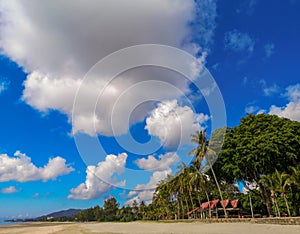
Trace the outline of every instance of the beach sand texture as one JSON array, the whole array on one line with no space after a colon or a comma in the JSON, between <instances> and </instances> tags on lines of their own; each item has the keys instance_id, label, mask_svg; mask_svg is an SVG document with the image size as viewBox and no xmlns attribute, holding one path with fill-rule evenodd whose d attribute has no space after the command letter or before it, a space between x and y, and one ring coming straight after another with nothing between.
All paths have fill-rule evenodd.
<instances>
[{"instance_id":1,"label":"beach sand texture","mask_svg":"<svg viewBox=\"0 0 300 234\"><path fill-rule=\"evenodd\" d=\"M300 234L300 226L294 225L283 225L261 224L239 223L224 223L206 224L194 222L195 223L167 223L145 222L131 222L129 223L78 223L72 224L52 223L30 224L0 227L0 233L3 234L45 234L55 233L68 234L99 234L126 233L135 234L139 233L144 234L186 234L192 233L205 234L232 234L236 233L243 234L257 234L261 233L263 234L267 233L274 234Z\"/></svg>"}]
</instances>

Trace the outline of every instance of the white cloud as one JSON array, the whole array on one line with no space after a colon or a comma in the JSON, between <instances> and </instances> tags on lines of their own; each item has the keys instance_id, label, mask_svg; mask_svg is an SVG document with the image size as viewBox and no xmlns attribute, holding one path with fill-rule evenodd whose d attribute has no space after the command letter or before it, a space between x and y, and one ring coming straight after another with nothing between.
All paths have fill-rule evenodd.
<instances>
[{"instance_id":1,"label":"white cloud","mask_svg":"<svg viewBox=\"0 0 300 234\"><path fill-rule=\"evenodd\" d=\"M246 51L250 53L253 52L255 44L255 42L253 38L251 38L249 34L240 32L236 29L225 33L225 47L232 50L236 52Z\"/></svg>"},{"instance_id":2,"label":"white cloud","mask_svg":"<svg viewBox=\"0 0 300 234\"><path fill-rule=\"evenodd\" d=\"M144 201L148 203L150 202L153 196L155 189L154 189L158 184L161 181L167 178L167 176L172 174L172 170L169 168L166 169L162 171L154 171L151 177L150 178L148 183L144 184L140 184L136 185L135 190L137 194L136 196L130 199L126 202L126 205L131 205L134 200L135 200L138 202ZM129 195L133 195L136 193L132 193Z\"/></svg>"},{"instance_id":3,"label":"white cloud","mask_svg":"<svg viewBox=\"0 0 300 234\"><path fill-rule=\"evenodd\" d=\"M264 95L267 96L271 96L275 94L280 92L280 87L276 84L275 84L268 86L266 81L263 79L262 78L259 82L262 87Z\"/></svg>"},{"instance_id":4,"label":"white cloud","mask_svg":"<svg viewBox=\"0 0 300 234\"><path fill-rule=\"evenodd\" d=\"M281 90L279 90L279 86L278 86L275 84L274 84L271 86L263 88L264 95L267 96L272 96L272 95L277 93Z\"/></svg>"},{"instance_id":5,"label":"white cloud","mask_svg":"<svg viewBox=\"0 0 300 234\"><path fill-rule=\"evenodd\" d=\"M289 101L290 102L285 105L286 106L280 107L273 105L270 107L269 114L278 115L276 116L288 118L292 120L299 121L300 121L300 84L295 84L297 85L288 86L286 89L286 93L283 95L288 98Z\"/></svg>"},{"instance_id":6,"label":"white cloud","mask_svg":"<svg viewBox=\"0 0 300 234\"><path fill-rule=\"evenodd\" d=\"M125 186L125 181L118 181L112 176L119 174L123 172L126 163L127 155L126 153L122 153L117 156L115 155L107 155L104 162L99 162L97 166L88 166L86 170L86 179L84 183L82 183L75 188L71 189L68 198L73 199L84 200L95 199L100 197L106 193L115 185L121 186Z\"/></svg>"},{"instance_id":7,"label":"white cloud","mask_svg":"<svg viewBox=\"0 0 300 234\"><path fill-rule=\"evenodd\" d=\"M161 141L164 146L169 149L173 149L181 145L190 143L190 139L191 135L196 131L201 129L201 124L205 123L209 118L207 115L202 114L195 114L191 108L187 106L182 107L178 105L176 99L171 101L166 101L159 103L156 109L152 110L151 114L146 120L146 124L145 129L147 129L149 134L153 136L157 136Z\"/></svg>"},{"instance_id":8,"label":"white cloud","mask_svg":"<svg viewBox=\"0 0 300 234\"><path fill-rule=\"evenodd\" d=\"M300 82L299 84L288 86L286 89L286 93L283 95L286 97L291 101L299 101L300 99Z\"/></svg>"},{"instance_id":9,"label":"white cloud","mask_svg":"<svg viewBox=\"0 0 300 234\"><path fill-rule=\"evenodd\" d=\"M10 157L9 155L5 154L0 154L0 182L11 181L25 182L30 181L43 180L41 181L55 180L59 176L68 174L74 170L72 167L66 164L66 160L58 156L49 160L47 164L43 167L37 167L31 162L31 158L24 154L19 151L15 152L14 157Z\"/></svg>"},{"instance_id":10,"label":"white cloud","mask_svg":"<svg viewBox=\"0 0 300 234\"><path fill-rule=\"evenodd\" d=\"M20 191L16 189L15 186L9 186L9 187L1 189L1 193L6 194L11 194L19 192Z\"/></svg>"},{"instance_id":11,"label":"white cloud","mask_svg":"<svg viewBox=\"0 0 300 234\"><path fill-rule=\"evenodd\" d=\"M271 106L269 112L269 114L276 115L280 117L283 117L288 118L292 120L299 121L300 123L300 101L296 101L298 102L291 102L287 104L283 107L278 107L274 105Z\"/></svg>"},{"instance_id":12,"label":"white cloud","mask_svg":"<svg viewBox=\"0 0 300 234\"><path fill-rule=\"evenodd\" d=\"M154 0L150 1L132 0L123 1L113 0L91 1L81 0L75 1L59 0L48 0L44 1L32 0L28 3L20 0L1 1L0 11L1 15L0 40L0 51L24 68L28 75L24 85L23 100L39 111L58 110L68 115L70 122L75 93L87 71L97 62L105 56L125 47L141 44L163 44L185 49L195 55L199 50L204 53L198 57L198 62L204 63L208 46L211 42L215 26L216 4L214 0L209 0L196 2L192 0ZM97 98L107 79L103 73L98 75L99 80L84 87L84 99L80 105L78 114L74 120L73 130L93 134L94 121L96 124L96 132L105 135L114 135L110 126L111 118L110 114L115 102L126 88L130 87L140 81L152 79L165 80L178 86L180 90L187 91L186 81L177 82L170 78L165 78L164 74L159 72L153 77L153 73L145 72L131 75L129 71L126 77L123 73L120 79L110 85L109 90L102 96L102 105L98 104L95 115L86 112L86 104ZM153 95L158 100L174 98L174 94L170 95L166 92L157 92L154 88ZM139 92L127 99L127 103L123 102L123 108L128 110L128 104L140 99ZM123 124L114 129L117 134L123 134L128 130ZM126 112L121 111L116 122L125 123ZM199 45L194 43L194 34L197 34L197 41ZM199 69L191 64L191 69Z\"/></svg>"},{"instance_id":13,"label":"white cloud","mask_svg":"<svg viewBox=\"0 0 300 234\"><path fill-rule=\"evenodd\" d=\"M247 106L245 109L245 112L249 114L256 112L258 109L259 111L259 107L257 106L249 105L251 106Z\"/></svg>"},{"instance_id":14,"label":"white cloud","mask_svg":"<svg viewBox=\"0 0 300 234\"><path fill-rule=\"evenodd\" d=\"M150 155L148 158L144 158L136 160L136 164L140 167L139 168L152 171L152 174L147 184L140 184L136 185L135 189L129 192L128 197L131 198L127 200L126 205L131 205L135 199L138 202L145 201L143 202L149 203L151 202L155 189L159 182L167 178L167 176L172 174L172 170L170 167L178 162L179 158L177 154L169 152L163 155L160 155L157 159Z\"/></svg>"},{"instance_id":15,"label":"white cloud","mask_svg":"<svg viewBox=\"0 0 300 234\"><path fill-rule=\"evenodd\" d=\"M264 46L265 54L266 58L268 58L272 56L274 54L275 46L273 43L269 43Z\"/></svg>"},{"instance_id":16,"label":"white cloud","mask_svg":"<svg viewBox=\"0 0 300 234\"><path fill-rule=\"evenodd\" d=\"M151 155L148 156L148 158L142 158L135 161L135 162L139 167L139 168L152 171L162 171L168 169L170 166L179 162L179 157L176 153L170 152L167 153L163 155L159 155L158 159Z\"/></svg>"},{"instance_id":17,"label":"white cloud","mask_svg":"<svg viewBox=\"0 0 300 234\"><path fill-rule=\"evenodd\" d=\"M4 80L1 81L0 79L0 94L6 90L8 89L9 83L8 81Z\"/></svg>"}]
</instances>

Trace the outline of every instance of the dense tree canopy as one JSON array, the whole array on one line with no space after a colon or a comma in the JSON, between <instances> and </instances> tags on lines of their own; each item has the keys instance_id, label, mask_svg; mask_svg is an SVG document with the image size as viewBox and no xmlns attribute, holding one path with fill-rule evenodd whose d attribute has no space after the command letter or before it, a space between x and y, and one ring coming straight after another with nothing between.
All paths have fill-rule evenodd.
<instances>
[{"instance_id":1,"label":"dense tree canopy","mask_svg":"<svg viewBox=\"0 0 300 234\"><path fill-rule=\"evenodd\" d=\"M294 166L299 164L300 144L300 123L298 122L272 115L262 114L257 115L249 115L241 119L240 125L236 127L227 130L224 144L217 161L214 166L215 170L218 172L218 177L231 182L235 180L244 182L247 181L258 184L261 190L262 197L267 207L270 216L271 213L270 191L260 180L261 175L269 175L273 173L277 170L282 173L289 172L289 167Z\"/></svg>"},{"instance_id":2,"label":"dense tree canopy","mask_svg":"<svg viewBox=\"0 0 300 234\"><path fill-rule=\"evenodd\" d=\"M276 169L280 171L288 171L289 166L297 165L299 163L300 145L300 123L298 122L272 115L261 114L259 115L249 115L242 119L240 125L227 131L225 141L217 162L222 165L222 173L226 174L227 178L231 177L235 179L252 181L253 180L258 182L260 175L273 173Z\"/></svg>"}]
</instances>

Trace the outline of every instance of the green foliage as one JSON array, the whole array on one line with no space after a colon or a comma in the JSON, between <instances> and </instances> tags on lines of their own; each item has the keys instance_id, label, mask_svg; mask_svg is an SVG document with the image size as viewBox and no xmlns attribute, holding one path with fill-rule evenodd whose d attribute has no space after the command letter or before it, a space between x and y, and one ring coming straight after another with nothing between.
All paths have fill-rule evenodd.
<instances>
[{"instance_id":1,"label":"green foliage","mask_svg":"<svg viewBox=\"0 0 300 234\"><path fill-rule=\"evenodd\" d=\"M249 210L249 212L251 208L250 205L250 197L248 196L251 196L252 203L254 214L258 214L263 215L267 213L266 209L263 203L262 202L260 192L259 190L254 190L250 191L250 194L239 194L238 198L240 201L244 209Z\"/></svg>"},{"instance_id":2,"label":"green foliage","mask_svg":"<svg viewBox=\"0 0 300 234\"><path fill-rule=\"evenodd\" d=\"M104 201L104 205L103 209L104 219L106 221L115 221L117 218L117 213L119 206L119 202L118 204L117 200L113 197Z\"/></svg>"},{"instance_id":3,"label":"green foliage","mask_svg":"<svg viewBox=\"0 0 300 234\"><path fill-rule=\"evenodd\" d=\"M299 164L300 136L300 123L295 121L271 115L262 114L258 115L249 115L243 118L239 126L231 129L227 132L224 144L218 159L218 163L221 163L222 169L222 173L225 173L228 178L240 180L254 181L258 181L260 176L273 173L276 169L280 171L288 171L288 166Z\"/></svg>"},{"instance_id":4,"label":"green foliage","mask_svg":"<svg viewBox=\"0 0 300 234\"><path fill-rule=\"evenodd\" d=\"M272 115L261 114L259 115L249 115L241 119L240 125L234 128L227 130L226 136L223 147L217 160L214 167L218 174L218 178L232 183L234 180L254 182L258 184L260 188L261 196L268 209L269 215L271 215L271 200L279 193L286 200L285 191L291 182L287 178L291 166L298 165L300 161L300 123L298 122ZM274 178L269 177L272 173ZM277 181L273 179L277 176Z\"/></svg>"}]
</instances>

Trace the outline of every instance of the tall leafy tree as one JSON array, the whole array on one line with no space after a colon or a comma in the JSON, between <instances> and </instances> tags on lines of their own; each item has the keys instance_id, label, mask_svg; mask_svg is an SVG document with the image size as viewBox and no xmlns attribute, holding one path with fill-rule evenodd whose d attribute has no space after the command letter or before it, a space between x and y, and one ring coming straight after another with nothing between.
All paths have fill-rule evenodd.
<instances>
[{"instance_id":1,"label":"tall leafy tree","mask_svg":"<svg viewBox=\"0 0 300 234\"><path fill-rule=\"evenodd\" d=\"M258 184L260 189L261 195L269 215L272 215L271 202L271 192L260 180L261 175L269 175L275 172L275 168L280 172L287 172L289 167L298 164L300 160L300 123L298 122L272 115L263 114L255 115L251 114L241 119L240 125L227 131L223 147L217 161L214 166L219 173L219 177L233 181L233 180L254 182Z\"/></svg>"},{"instance_id":2,"label":"tall leafy tree","mask_svg":"<svg viewBox=\"0 0 300 234\"><path fill-rule=\"evenodd\" d=\"M103 214L104 212L105 221L115 221L117 216L117 212L119 208L119 204L116 199L117 198L112 197L104 201Z\"/></svg>"}]
</instances>

